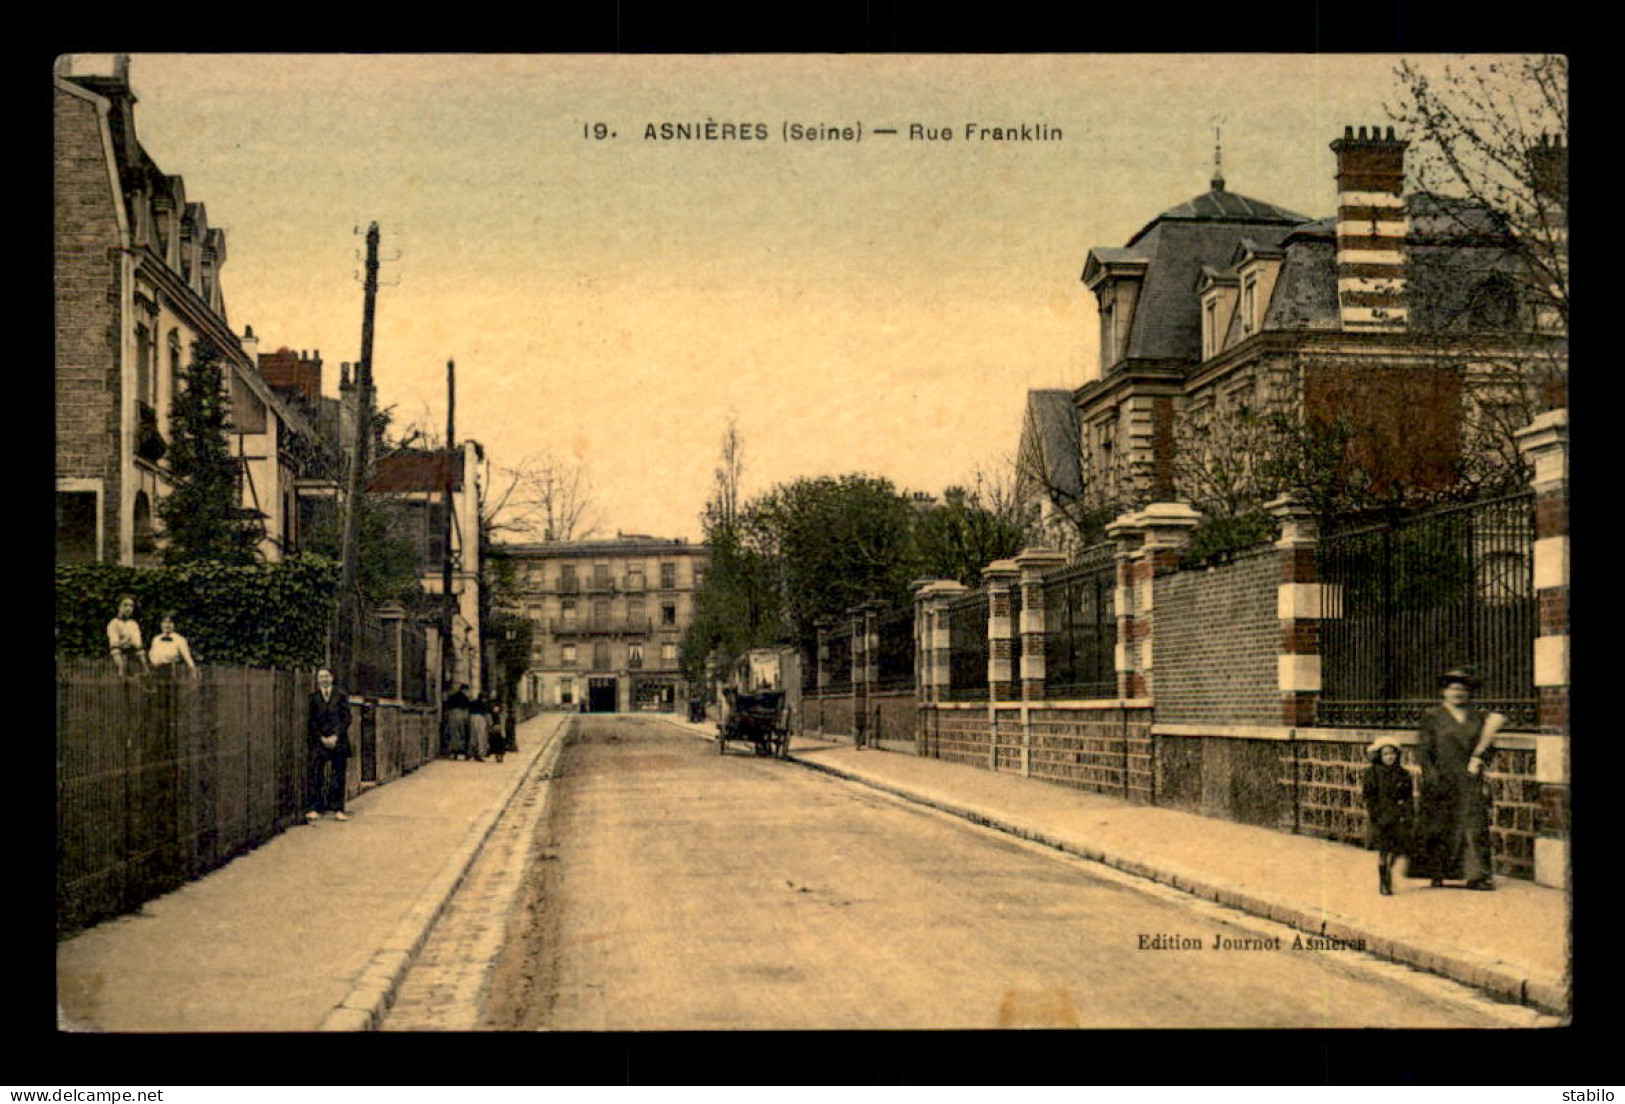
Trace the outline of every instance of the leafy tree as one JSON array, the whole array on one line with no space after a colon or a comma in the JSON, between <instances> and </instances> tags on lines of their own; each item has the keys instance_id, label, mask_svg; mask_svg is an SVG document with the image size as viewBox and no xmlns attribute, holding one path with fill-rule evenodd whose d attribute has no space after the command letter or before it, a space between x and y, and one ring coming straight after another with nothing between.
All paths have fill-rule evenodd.
<instances>
[{"instance_id":1,"label":"leafy tree","mask_svg":"<svg viewBox=\"0 0 1625 1104\"><path fill-rule=\"evenodd\" d=\"M766 552L778 562L781 575L786 626L791 640L804 649L814 645L818 618L841 615L848 608L871 598L898 606L910 601L909 583L917 576L918 564L913 543L913 509L887 479L858 474L800 480L777 487L751 505L759 513Z\"/></svg>"},{"instance_id":2,"label":"leafy tree","mask_svg":"<svg viewBox=\"0 0 1625 1104\"><path fill-rule=\"evenodd\" d=\"M975 488L951 487L944 492L944 501L920 515L915 524L914 535L917 576L953 579L973 587L981 584L981 570L991 561L1015 556L1027 542L1028 532L1019 509L1006 501L1002 510L996 492L989 492L980 477Z\"/></svg>"},{"instance_id":3,"label":"leafy tree","mask_svg":"<svg viewBox=\"0 0 1625 1104\"><path fill-rule=\"evenodd\" d=\"M406 531L402 507L383 496L364 494L358 500L358 550L356 564L356 584L361 596L371 602L398 601L414 607L423 599L417 545ZM320 511L305 542L310 552L337 561L341 558L343 541L343 515L339 509Z\"/></svg>"},{"instance_id":4,"label":"leafy tree","mask_svg":"<svg viewBox=\"0 0 1625 1104\"><path fill-rule=\"evenodd\" d=\"M232 428L221 353L213 343L205 339L195 343L191 361L181 372L180 388L171 410L171 440L167 449L173 486L156 507L167 542L163 553L166 564L205 560L234 565L256 563L258 546L265 533L259 515L241 505L239 462L230 455L227 436Z\"/></svg>"}]
</instances>

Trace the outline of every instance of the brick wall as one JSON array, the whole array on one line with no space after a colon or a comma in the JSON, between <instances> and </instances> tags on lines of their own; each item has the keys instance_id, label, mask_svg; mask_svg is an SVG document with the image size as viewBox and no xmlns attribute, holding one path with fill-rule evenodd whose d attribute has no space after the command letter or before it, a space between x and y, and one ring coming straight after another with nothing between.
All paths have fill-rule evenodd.
<instances>
[{"instance_id":1,"label":"brick wall","mask_svg":"<svg viewBox=\"0 0 1625 1104\"><path fill-rule=\"evenodd\" d=\"M1267 547L1217 567L1176 572L1155 579L1152 665L1158 721L1172 723L1277 724L1281 714L1278 674L1281 633L1277 602L1281 568L1277 550Z\"/></svg>"},{"instance_id":2,"label":"brick wall","mask_svg":"<svg viewBox=\"0 0 1625 1104\"><path fill-rule=\"evenodd\" d=\"M1218 735L1174 736L1158 734L1155 739L1156 797L1157 804L1254 825L1290 830L1292 826L1291 789L1280 784L1283 755L1290 757L1289 741L1230 738Z\"/></svg>"},{"instance_id":3,"label":"brick wall","mask_svg":"<svg viewBox=\"0 0 1625 1104\"><path fill-rule=\"evenodd\" d=\"M878 715L878 738L888 743L899 742L912 743L915 739L918 717L915 695L911 692L877 692L870 695L869 706L871 713Z\"/></svg>"},{"instance_id":4,"label":"brick wall","mask_svg":"<svg viewBox=\"0 0 1625 1104\"><path fill-rule=\"evenodd\" d=\"M1304 740L1293 743L1299 787L1299 832L1363 846L1367 835L1367 823L1360 788L1362 774L1369 764L1364 743ZM1534 843L1541 815L1541 785L1535 781L1535 752L1531 749L1497 749L1489 769L1493 806L1491 831L1496 874L1532 879L1534 872ZM1416 777L1415 748L1403 748L1403 761Z\"/></svg>"},{"instance_id":5,"label":"brick wall","mask_svg":"<svg viewBox=\"0 0 1625 1104\"><path fill-rule=\"evenodd\" d=\"M1022 772L1022 728L1020 711L1015 709L1001 709L996 711L994 731L994 768L1000 772L1018 773Z\"/></svg>"},{"instance_id":6,"label":"brick wall","mask_svg":"<svg viewBox=\"0 0 1625 1104\"><path fill-rule=\"evenodd\" d=\"M853 720L853 703L850 694L843 693L826 696L807 694L804 698L804 730L851 736L855 731Z\"/></svg>"},{"instance_id":7,"label":"brick wall","mask_svg":"<svg viewBox=\"0 0 1625 1104\"><path fill-rule=\"evenodd\" d=\"M981 708L940 710L937 715L933 750L936 758L986 769L989 763L991 733L987 711Z\"/></svg>"},{"instance_id":8,"label":"brick wall","mask_svg":"<svg viewBox=\"0 0 1625 1104\"><path fill-rule=\"evenodd\" d=\"M1036 709L1030 713L1031 734L1030 777L1089 791L1125 796L1133 800L1150 802L1153 791L1149 709L1078 710Z\"/></svg>"},{"instance_id":9,"label":"brick wall","mask_svg":"<svg viewBox=\"0 0 1625 1104\"><path fill-rule=\"evenodd\" d=\"M119 384L116 353L119 330L119 238L115 202L95 106L58 89L54 111L55 233L55 464L58 477L103 478L104 557L117 558L119 484L118 480Z\"/></svg>"}]
</instances>

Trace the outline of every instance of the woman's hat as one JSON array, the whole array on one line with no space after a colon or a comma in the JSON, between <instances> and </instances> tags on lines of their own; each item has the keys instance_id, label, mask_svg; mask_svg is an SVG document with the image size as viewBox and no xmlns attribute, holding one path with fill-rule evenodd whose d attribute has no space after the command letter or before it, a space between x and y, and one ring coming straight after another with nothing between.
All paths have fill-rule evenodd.
<instances>
[{"instance_id":1,"label":"woman's hat","mask_svg":"<svg viewBox=\"0 0 1625 1104\"><path fill-rule=\"evenodd\" d=\"M1441 689L1451 684L1456 683L1462 684L1472 690L1476 690L1481 684L1480 680L1469 670L1462 668L1456 668L1446 672L1439 677L1438 684Z\"/></svg>"},{"instance_id":2,"label":"woman's hat","mask_svg":"<svg viewBox=\"0 0 1625 1104\"><path fill-rule=\"evenodd\" d=\"M1383 747L1392 747L1401 754L1403 750L1399 742L1395 737L1388 735L1383 735L1374 740L1367 750L1369 756L1376 757Z\"/></svg>"}]
</instances>

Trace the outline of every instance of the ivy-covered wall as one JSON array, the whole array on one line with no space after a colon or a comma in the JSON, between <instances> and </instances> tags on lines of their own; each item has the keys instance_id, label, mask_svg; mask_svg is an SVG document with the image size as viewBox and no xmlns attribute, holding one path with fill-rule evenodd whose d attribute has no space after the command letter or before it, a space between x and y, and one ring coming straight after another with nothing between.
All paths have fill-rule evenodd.
<instances>
[{"instance_id":1,"label":"ivy-covered wall","mask_svg":"<svg viewBox=\"0 0 1625 1104\"><path fill-rule=\"evenodd\" d=\"M103 563L56 567L56 653L60 656L107 656L106 625L115 615L120 596L130 594L136 601L136 616L147 644L158 631L161 616L172 610L197 662L262 667L309 668L323 661L324 640L337 591L338 565L325 557L305 555L281 562L235 567L204 561L146 570Z\"/></svg>"}]
</instances>

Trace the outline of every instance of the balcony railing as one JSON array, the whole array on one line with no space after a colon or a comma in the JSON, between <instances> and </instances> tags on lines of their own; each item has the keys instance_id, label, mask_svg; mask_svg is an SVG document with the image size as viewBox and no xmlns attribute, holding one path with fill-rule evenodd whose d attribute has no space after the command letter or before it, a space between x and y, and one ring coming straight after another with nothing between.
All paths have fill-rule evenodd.
<instances>
[{"instance_id":1,"label":"balcony railing","mask_svg":"<svg viewBox=\"0 0 1625 1104\"><path fill-rule=\"evenodd\" d=\"M607 635L648 633L652 628L649 617L621 617L617 618L578 618L574 619L554 618L549 621L549 631L555 635Z\"/></svg>"}]
</instances>

